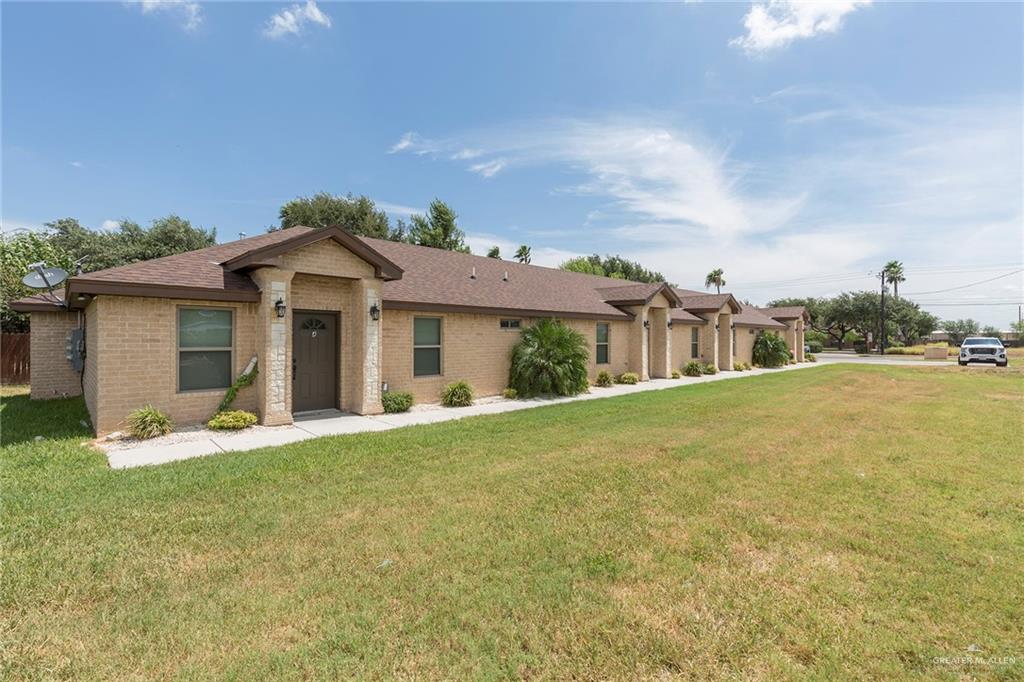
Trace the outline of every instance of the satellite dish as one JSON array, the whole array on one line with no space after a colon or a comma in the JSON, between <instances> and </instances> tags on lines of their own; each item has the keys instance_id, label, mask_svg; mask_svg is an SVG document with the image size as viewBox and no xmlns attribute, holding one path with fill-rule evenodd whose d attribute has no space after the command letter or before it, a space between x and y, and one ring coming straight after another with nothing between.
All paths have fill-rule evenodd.
<instances>
[{"instance_id":1,"label":"satellite dish","mask_svg":"<svg viewBox=\"0 0 1024 682\"><path fill-rule=\"evenodd\" d=\"M22 278L22 282L28 287L34 289L52 289L65 281L69 275L64 269L53 267L44 267L40 265L34 267L34 271L29 273Z\"/></svg>"}]
</instances>

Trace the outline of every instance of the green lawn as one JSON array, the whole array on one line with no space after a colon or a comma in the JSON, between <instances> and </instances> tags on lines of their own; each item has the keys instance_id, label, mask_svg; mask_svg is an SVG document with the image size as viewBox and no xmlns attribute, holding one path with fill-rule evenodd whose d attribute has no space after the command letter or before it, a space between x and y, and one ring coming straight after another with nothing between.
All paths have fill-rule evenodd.
<instances>
[{"instance_id":1,"label":"green lawn","mask_svg":"<svg viewBox=\"0 0 1024 682\"><path fill-rule=\"evenodd\" d=\"M110 471L101 455L86 449L81 400L30 404L24 396L5 397L2 410L3 572L1 595L3 679L449 677L626 678L657 677L1024 677L1024 432L1024 375L1014 370L835 365L386 432L324 439L137 470ZM31 440L49 425L54 440Z\"/></svg>"}]
</instances>

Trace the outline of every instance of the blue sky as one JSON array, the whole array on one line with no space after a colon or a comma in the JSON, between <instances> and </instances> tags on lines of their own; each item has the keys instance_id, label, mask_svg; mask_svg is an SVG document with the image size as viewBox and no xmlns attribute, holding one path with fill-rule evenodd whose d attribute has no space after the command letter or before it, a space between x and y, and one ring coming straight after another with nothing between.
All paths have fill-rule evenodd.
<instances>
[{"instance_id":1,"label":"blue sky","mask_svg":"<svg viewBox=\"0 0 1024 682\"><path fill-rule=\"evenodd\" d=\"M497 243L508 256L518 243L531 244L537 264L554 265L570 255L598 252L632 256L684 286L699 287L707 270L724 267L729 289L757 303L782 295L822 295L874 285L870 273L892 257L904 261L909 280L901 287L941 317L971 317L1006 328L1023 296L1024 274L1013 274L983 285L945 291L1022 268L1022 6L1018 4L862 3L511 4L147 3L2 3L2 217L5 231L72 215L95 229L126 217L144 223L173 211L217 231L221 241L258 233L273 223L284 200L321 190L369 195L398 219L440 197L455 207L475 253Z\"/></svg>"}]
</instances>

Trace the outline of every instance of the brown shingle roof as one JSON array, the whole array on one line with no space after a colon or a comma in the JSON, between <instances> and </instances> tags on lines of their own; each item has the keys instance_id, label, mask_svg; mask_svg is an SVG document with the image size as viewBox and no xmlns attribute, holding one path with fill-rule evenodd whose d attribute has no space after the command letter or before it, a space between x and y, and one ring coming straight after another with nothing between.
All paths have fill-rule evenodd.
<instances>
[{"instance_id":1,"label":"brown shingle roof","mask_svg":"<svg viewBox=\"0 0 1024 682\"><path fill-rule=\"evenodd\" d=\"M363 238L369 245L404 270L403 279L384 283L383 289L385 308L408 309L450 308L471 311L507 311L522 314L529 313L589 317L607 319L631 319L631 315L607 303L598 291L601 286L622 286L621 280L583 274L384 240Z\"/></svg>"},{"instance_id":2,"label":"brown shingle roof","mask_svg":"<svg viewBox=\"0 0 1024 682\"><path fill-rule=\"evenodd\" d=\"M663 284L626 283L621 280L376 239L362 238L369 248L403 270L402 279L383 282L384 306L399 309L445 309L478 312L545 315L607 319L632 319L632 315L610 302L648 299L663 288ZM295 227L189 252L71 277L68 286L73 298L77 293L191 297L215 300L258 300L259 290L244 270L233 271L223 265L229 261L235 262L246 253L270 247L309 232L311 228ZM703 323L702 319L674 308L672 320ZM730 295L701 295L722 305ZM665 291L671 300L675 291Z\"/></svg>"},{"instance_id":3,"label":"brown shingle roof","mask_svg":"<svg viewBox=\"0 0 1024 682\"><path fill-rule=\"evenodd\" d=\"M55 311L63 308L64 294L63 289L57 289L48 293L39 293L30 295L10 302L10 307L18 312Z\"/></svg>"},{"instance_id":4,"label":"brown shingle roof","mask_svg":"<svg viewBox=\"0 0 1024 682\"><path fill-rule=\"evenodd\" d=\"M739 326L763 328L776 329L786 329L785 325L764 314L760 309L750 305L743 305L743 310L739 313L734 315L732 319L733 323Z\"/></svg>"},{"instance_id":5,"label":"brown shingle roof","mask_svg":"<svg viewBox=\"0 0 1024 682\"><path fill-rule=\"evenodd\" d=\"M740 305L731 294L727 293L721 294L710 294L684 289L675 288L674 291L681 300L682 306L685 310L697 312L708 312L718 310L728 302L733 311L737 312L741 309Z\"/></svg>"},{"instance_id":6,"label":"brown shingle roof","mask_svg":"<svg viewBox=\"0 0 1024 682\"><path fill-rule=\"evenodd\" d=\"M760 309L763 313L776 320L784 320L795 319L807 316L806 308L802 306L782 306L784 307L764 308Z\"/></svg>"}]
</instances>

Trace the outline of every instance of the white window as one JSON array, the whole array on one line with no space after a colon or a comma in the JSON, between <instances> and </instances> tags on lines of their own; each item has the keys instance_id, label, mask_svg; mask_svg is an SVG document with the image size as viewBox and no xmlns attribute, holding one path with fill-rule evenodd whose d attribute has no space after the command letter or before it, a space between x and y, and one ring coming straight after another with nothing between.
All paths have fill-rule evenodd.
<instances>
[{"instance_id":1,"label":"white window","mask_svg":"<svg viewBox=\"0 0 1024 682\"><path fill-rule=\"evenodd\" d=\"M699 330L696 326L691 329L691 358L695 359L699 357Z\"/></svg>"},{"instance_id":2,"label":"white window","mask_svg":"<svg viewBox=\"0 0 1024 682\"><path fill-rule=\"evenodd\" d=\"M521 319L500 319L500 329L505 330L517 330L521 328Z\"/></svg>"},{"instance_id":3,"label":"white window","mask_svg":"<svg viewBox=\"0 0 1024 682\"><path fill-rule=\"evenodd\" d=\"M597 323L596 334L596 364L609 364L610 360L610 332L608 323Z\"/></svg>"}]
</instances>

